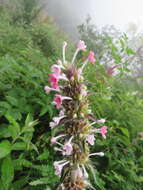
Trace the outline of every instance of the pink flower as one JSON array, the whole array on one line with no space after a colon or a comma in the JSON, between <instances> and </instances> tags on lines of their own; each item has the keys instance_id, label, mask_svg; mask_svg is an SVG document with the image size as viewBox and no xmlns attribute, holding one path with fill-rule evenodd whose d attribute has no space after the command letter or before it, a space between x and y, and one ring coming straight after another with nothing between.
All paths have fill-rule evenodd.
<instances>
[{"instance_id":1,"label":"pink flower","mask_svg":"<svg viewBox=\"0 0 143 190\"><path fill-rule=\"evenodd\" d=\"M100 128L100 132L103 138L106 139L107 127L108 126L104 126Z\"/></svg>"},{"instance_id":2,"label":"pink flower","mask_svg":"<svg viewBox=\"0 0 143 190\"><path fill-rule=\"evenodd\" d=\"M92 51L90 51L88 57L88 61L92 63L95 63L96 59L94 57L94 52Z\"/></svg>"},{"instance_id":3,"label":"pink flower","mask_svg":"<svg viewBox=\"0 0 143 190\"><path fill-rule=\"evenodd\" d=\"M64 155L71 155L71 154L73 150L73 146L72 148L71 140L74 138L72 137L71 137L68 142L65 143L63 147L64 152L65 150Z\"/></svg>"},{"instance_id":4,"label":"pink flower","mask_svg":"<svg viewBox=\"0 0 143 190\"><path fill-rule=\"evenodd\" d=\"M59 113L59 116L64 116L65 112L64 108L63 111L62 109Z\"/></svg>"},{"instance_id":5,"label":"pink flower","mask_svg":"<svg viewBox=\"0 0 143 190\"><path fill-rule=\"evenodd\" d=\"M60 176L62 171L63 167L69 163L69 161L61 160L63 161L60 161L56 162L58 161L54 162L54 167L56 171L55 172L56 175L59 176Z\"/></svg>"},{"instance_id":6,"label":"pink flower","mask_svg":"<svg viewBox=\"0 0 143 190\"><path fill-rule=\"evenodd\" d=\"M52 129L58 125L54 122L50 122L49 125L51 128Z\"/></svg>"},{"instance_id":7,"label":"pink flower","mask_svg":"<svg viewBox=\"0 0 143 190\"><path fill-rule=\"evenodd\" d=\"M52 68L52 71L55 73L49 74L49 81L52 87L52 88L59 89L58 85L59 79L65 80L68 81L68 80L65 74L63 74L65 73L61 74L61 70L60 67L56 67L56 64L55 67Z\"/></svg>"},{"instance_id":8,"label":"pink flower","mask_svg":"<svg viewBox=\"0 0 143 190\"><path fill-rule=\"evenodd\" d=\"M64 118L66 116L64 115L63 115L59 117L54 117L53 120L57 125L59 124L60 120Z\"/></svg>"},{"instance_id":9,"label":"pink flower","mask_svg":"<svg viewBox=\"0 0 143 190\"><path fill-rule=\"evenodd\" d=\"M53 104L55 104L57 108L57 109L61 108L63 102L61 101L66 100L71 100L72 98L64 96L63 96L56 94L54 98L54 100Z\"/></svg>"},{"instance_id":10,"label":"pink flower","mask_svg":"<svg viewBox=\"0 0 143 190\"><path fill-rule=\"evenodd\" d=\"M51 123L50 121L50 126L52 129L58 125L61 119L62 119L66 116L64 115L59 115L59 117L53 117L53 121Z\"/></svg>"},{"instance_id":11,"label":"pink flower","mask_svg":"<svg viewBox=\"0 0 143 190\"><path fill-rule=\"evenodd\" d=\"M50 83L54 83L58 82L58 78L59 79L57 75L53 73L54 74L49 74L49 81Z\"/></svg>"},{"instance_id":12,"label":"pink flower","mask_svg":"<svg viewBox=\"0 0 143 190\"><path fill-rule=\"evenodd\" d=\"M81 168L80 169L79 164L77 168L74 172L74 175L75 179L78 178L82 178L83 176L83 172Z\"/></svg>"},{"instance_id":13,"label":"pink flower","mask_svg":"<svg viewBox=\"0 0 143 190\"><path fill-rule=\"evenodd\" d=\"M88 135L86 139L87 141L90 145L94 145L95 138L94 135Z\"/></svg>"},{"instance_id":14,"label":"pink flower","mask_svg":"<svg viewBox=\"0 0 143 190\"><path fill-rule=\"evenodd\" d=\"M73 56L72 60L72 64L73 64L77 56L77 55L81 49L82 50L85 51L86 50L86 46L84 42L85 41L81 41L81 39L77 44L77 48Z\"/></svg>"},{"instance_id":15,"label":"pink flower","mask_svg":"<svg viewBox=\"0 0 143 190\"><path fill-rule=\"evenodd\" d=\"M61 72L61 67L58 65L54 64L51 68L52 71L56 76L60 76Z\"/></svg>"},{"instance_id":16,"label":"pink flower","mask_svg":"<svg viewBox=\"0 0 143 190\"><path fill-rule=\"evenodd\" d=\"M68 80L65 74L64 73L60 75L59 78L60 79L67 81L68 81Z\"/></svg>"},{"instance_id":17,"label":"pink flower","mask_svg":"<svg viewBox=\"0 0 143 190\"><path fill-rule=\"evenodd\" d=\"M61 106L62 104L62 96L60 95L55 95L54 99L54 103L56 106L58 110Z\"/></svg>"},{"instance_id":18,"label":"pink flower","mask_svg":"<svg viewBox=\"0 0 143 190\"><path fill-rule=\"evenodd\" d=\"M58 81L59 81L58 75L54 74L49 74L49 81L52 87L52 88L57 89L59 89L58 85Z\"/></svg>"},{"instance_id":19,"label":"pink flower","mask_svg":"<svg viewBox=\"0 0 143 190\"><path fill-rule=\"evenodd\" d=\"M57 89L59 89L58 83L56 81L55 83L51 83L52 88Z\"/></svg>"},{"instance_id":20,"label":"pink flower","mask_svg":"<svg viewBox=\"0 0 143 190\"><path fill-rule=\"evenodd\" d=\"M77 45L77 47L80 51L81 50L85 51L87 46L86 46L84 41L80 40Z\"/></svg>"},{"instance_id":21,"label":"pink flower","mask_svg":"<svg viewBox=\"0 0 143 190\"><path fill-rule=\"evenodd\" d=\"M57 138L56 137L52 137L51 140L51 145L57 144Z\"/></svg>"},{"instance_id":22,"label":"pink flower","mask_svg":"<svg viewBox=\"0 0 143 190\"><path fill-rule=\"evenodd\" d=\"M60 90L58 89L48 87L50 86L45 86L44 89L47 94L51 91L55 91L58 92Z\"/></svg>"},{"instance_id":23,"label":"pink flower","mask_svg":"<svg viewBox=\"0 0 143 190\"><path fill-rule=\"evenodd\" d=\"M57 62L56 62L59 67L60 65L60 68L64 69L64 67L61 60L57 60Z\"/></svg>"},{"instance_id":24,"label":"pink flower","mask_svg":"<svg viewBox=\"0 0 143 190\"><path fill-rule=\"evenodd\" d=\"M52 137L51 139L51 143L52 145L57 144L58 144L57 140L62 137L67 136L65 135L58 135L60 136ZM60 143L60 145L61 145L61 144Z\"/></svg>"}]
</instances>

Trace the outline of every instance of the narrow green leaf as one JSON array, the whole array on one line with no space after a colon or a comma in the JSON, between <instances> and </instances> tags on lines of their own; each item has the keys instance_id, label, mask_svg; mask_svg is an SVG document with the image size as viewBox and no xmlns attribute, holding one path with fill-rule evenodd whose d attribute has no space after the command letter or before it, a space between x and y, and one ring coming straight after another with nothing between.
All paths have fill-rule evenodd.
<instances>
[{"instance_id":1,"label":"narrow green leaf","mask_svg":"<svg viewBox=\"0 0 143 190\"><path fill-rule=\"evenodd\" d=\"M24 178L22 177L18 180L14 182L13 187L14 190L22 190L23 188L22 187L27 183L28 179L29 178L25 176Z\"/></svg>"},{"instance_id":2,"label":"narrow green leaf","mask_svg":"<svg viewBox=\"0 0 143 190\"><path fill-rule=\"evenodd\" d=\"M15 98L11 96L6 96L7 101L12 105L17 106L18 106L18 100Z\"/></svg>"},{"instance_id":3,"label":"narrow green leaf","mask_svg":"<svg viewBox=\"0 0 143 190\"><path fill-rule=\"evenodd\" d=\"M23 142L16 142L14 145L13 143L12 150L26 150L27 147L27 143Z\"/></svg>"},{"instance_id":4,"label":"narrow green leaf","mask_svg":"<svg viewBox=\"0 0 143 190\"><path fill-rule=\"evenodd\" d=\"M11 145L9 141L5 140L6 141L2 141L0 144L0 159L3 158L8 155L11 151Z\"/></svg>"},{"instance_id":5,"label":"narrow green leaf","mask_svg":"<svg viewBox=\"0 0 143 190\"><path fill-rule=\"evenodd\" d=\"M22 130L23 133L28 132L34 132L34 126L38 124L38 120L34 120L36 121L31 121L27 123L26 121L25 124L25 125Z\"/></svg>"},{"instance_id":6,"label":"narrow green leaf","mask_svg":"<svg viewBox=\"0 0 143 190\"><path fill-rule=\"evenodd\" d=\"M27 126L29 122L31 122L32 119L30 114L28 114L25 121L25 126Z\"/></svg>"},{"instance_id":7,"label":"narrow green leaf","mask_svg":"<svg viewBox=\"0 0 143 190\"><path fill-rule=\"evenodd\" d=\"M14 169L12 161L10 155L6 157L5 157L2 163L1 172L1 179L4 186L4 187L8 187L9 185L12 181L14 177Z\"/></svg>"},{"instance_id":8,"label":"narrow green leaf","mask_svg":"<svg viewBox=\"0 0 143 190\"><path fill-rule=\"evenodd\" d=\"M8 128L9 132L10 132L13 139L15 139L19 136L20 130L20 129L19 125L14 125L16 126L12 125L9 125Z\"/></svg>"},{"instance_id":9,"label":"narrow green leaf","mask_svg":"<svg viewBox=\"0 0 143 190\"><path fill-rule=\"evenodd\" d=\"M28 168L33 168L35 166L32 164L33 163L25 159L24 159L22 160L21 161L21 165Z\"/></svg>"},{"instance_id":10,"label":"narrow green leaf","mask_svg":"<svg viewBox=\"0 0 143 190\"><path fill-rule=\"evenodd\" d=\"M125 136L129 138L130 136L129 132L127 128L121 128L123 127L119 128Z\"/></svg>"},{"instance_id":11,"label":"narrow green leaf","mask_svg":"<svg viewBox=\"0 0 143 190\"><path fill-rule=\"evenodd\" d=\"M18 128L19 127L20 129L20 126L19 125L13 117L9 115L4 116L6 117L10 124L11 124L17 127Z\"/></svg>"},{"instance_id":12,"label":"narrow green leaf","mask_svg":"<svg viewBox=\"0 0 143 190\"><path fill-rule=\"evenodd\" d=\"M11 134L8 129L8 126L6 125L1 125L0 128L0 138L6 138L11 136Z\"/></svg>"}]
</instances>

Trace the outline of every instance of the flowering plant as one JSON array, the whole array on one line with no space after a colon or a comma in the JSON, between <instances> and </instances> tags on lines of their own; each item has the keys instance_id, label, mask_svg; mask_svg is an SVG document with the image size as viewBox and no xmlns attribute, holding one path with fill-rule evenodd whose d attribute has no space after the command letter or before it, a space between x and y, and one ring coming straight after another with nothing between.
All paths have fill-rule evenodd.
<instances>
[{"instance_id":1,"label":"flowering plant","mask_svg":"<svg viewBox=\"0 0 143 190\"><path fill-rule=\"evenodd\" d=\"M71 63L67 62L65 58L65 52L67 44L68 43L64 42L63 47L63 61L58 60L57 63L52 66L51 71L52 72L49 76L49 80L51 87L45 86L46 94L53 90L55 93L53 103L59 111L59 115L53 118L50 124L51 129L54 130L57 136L54 135L51 139L51 145L55 145L54 150L60 152L64 158L62 160L54 162L55 174L61 177L61 182L56 190L81 190L86 189L86 187L94 189L90 183L88 175L88 170L92 167L90 157L93 156L104 156L103 152L94 153L90 153L89 145L93 146L94 144L96 132L97 133L101 134L103 138L106 138L107 126L104 127L105 119L101 119L99 120L93 119L92 113L89 108L88 93L83 76L83 72L85 67L88 62L95 63L94 52L90 51L88 56L79 69L75 63L76 57L79 51L86 51L86 46L84 42L80 40L77 45L77 48L72 59ZM99 127L92 127L96 125Z\"/></svg>"}]
</instances>

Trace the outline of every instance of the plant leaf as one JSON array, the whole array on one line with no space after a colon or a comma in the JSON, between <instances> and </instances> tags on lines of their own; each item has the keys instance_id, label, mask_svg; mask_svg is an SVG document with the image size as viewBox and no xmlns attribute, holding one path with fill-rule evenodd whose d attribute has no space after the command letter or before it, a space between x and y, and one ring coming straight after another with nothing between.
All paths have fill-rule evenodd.
<instances>
[{"instance_id":1,"label":"plant leaf","mask_svg":"<svg viewBox=\"0 0 143 190\"><path fill-rule=\"evenodd\" d=\"M11 151L11 145L9 141L5 140L6 141L2 141L0 144L0 159L3 158L8 155Z\"/></svg>"},{"instance_id":2,"label":"plant leaf","mask_svg":"<svg viewBox=\"0 0 143 190\"><path fill-rule=\"evenodd\" d=\"M10 155L6 157L5 157L2 163L1 172L1 176L2 182L4 186L4 187L8 187L9 185L12 181L14 177L14 169L12 161Z\"/></svg>"}]
</instances>

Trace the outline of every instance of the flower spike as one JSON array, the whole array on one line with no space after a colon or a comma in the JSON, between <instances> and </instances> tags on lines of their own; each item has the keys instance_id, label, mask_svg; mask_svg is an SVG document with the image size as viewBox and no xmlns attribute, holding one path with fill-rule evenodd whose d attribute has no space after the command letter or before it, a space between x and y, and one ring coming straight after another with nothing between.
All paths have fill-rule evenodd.
<instances>
[{"instance_id":1,"label":"flower spike","mask_svg":"<svg viewBox=\"0 0 143 190\"><path fill-rule=\"evenodd\" d=\"M92 116L92 112L89 106L88 96L88 92L83 75L83 71L85 67L89 62L93 63L96 61L94 56L94 52L90 51L88 56L82 64L82 65L79 69L75 63L77 55L80 51L86 51L86 46L84 41L80 40L77 45L71 64L66 65L65 51L67 44L65 41L63 44L63 61L58 60L51 68L51 74L49 74L49 82L51 87L45 85L45 92L50 94L50 90L56 92L53 99L53 103L59 111L59 115L54 117L50 123L50 126L53 131L54 135L51 139L51 144L54 150L64 158L59 161L54 162L55 174L60 177L62 176L62 180L57 189L55 190L68 190L73 189L77 190L94 189L94 187L90 184L88 170L89 168L93 168L91 164L90 159L94 156L104 156L103 152L90 153L90 149L89 146L94 146L97 134L102 134L99 138L103 137L105 140L107 132L107 126L101 126L107 121L103 118L98 120L93 119L97 117ZM90 114L92 118L92 123L89 116Z\"/></svg>"}]
</instances>

